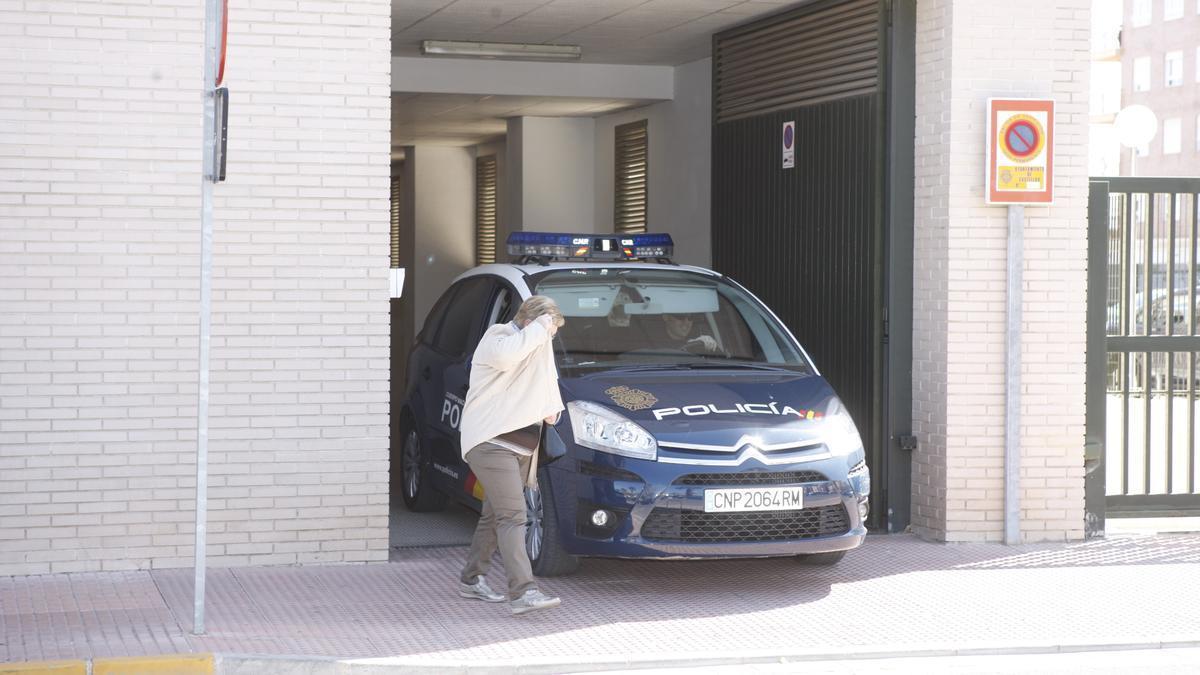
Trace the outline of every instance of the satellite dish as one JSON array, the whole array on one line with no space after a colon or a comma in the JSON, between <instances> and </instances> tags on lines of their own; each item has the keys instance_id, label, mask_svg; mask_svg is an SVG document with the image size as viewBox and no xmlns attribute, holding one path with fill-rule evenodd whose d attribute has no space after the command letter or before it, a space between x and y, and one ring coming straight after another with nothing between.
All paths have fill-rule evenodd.
<instances>
[{"instance_id":1,"label":"satellite dish","mask_svg":"<svg viewBox=\"0 0 1200 675\"><path fill-rule=\"evenodd\" d=\"M1131 148L1145 145L1156 136L1158 125L1158 121L1154 112L1146 106L1138 104L1134 104L1125 107L1116 115L1115 124L1120 142L1123 146Z\"/></svg>"}]
</instances>

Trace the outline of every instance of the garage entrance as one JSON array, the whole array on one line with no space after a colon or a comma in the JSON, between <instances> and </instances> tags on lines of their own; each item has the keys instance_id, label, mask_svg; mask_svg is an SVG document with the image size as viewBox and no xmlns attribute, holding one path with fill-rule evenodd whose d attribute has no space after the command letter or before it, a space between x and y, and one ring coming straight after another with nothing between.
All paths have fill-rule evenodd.
<instances>
[{"instance_id":1,"label":"garage entrance","mask_svg":"<svg viewBox=\"0 0 1200 675\"><path fill-rule=\"evenodd\" d=\"M596 231L596 146L608 142L623 115L646 117L649 113L635 111L651 102L635 99L409 92L393 92L393 214L394 266L405 270L402 296L392 301L391 455L390 506L392 547L459 545L469 543L477 515L452 499L443 510L431 513L409 513L401 498L400 471L407 434L405 407L411 374L406 371L408 354L435 302L459 274L477 265L509 261L503 245L508 233L526 228L589 232Z\"/></svg>"},{"instance_id":2,"label":"garage entrance","mask_svg":"<svg viewBox=\"0 0 1200 675\"><path fill-rule=\"evenodd\" d=\"M614 2L538 4L441 0L393 8L393 158L396 163L394 238L399 267L406 268L405 295L393 304L392 468L399 467L408 347L431 305L452 278L477 263L475 162L485 145L496 158L494 242L518 230L624 232L630 204L641 208L646 230L674 235L678 262L714 267L740 281L778 311L846 402L866 440L872 472L872 527L900 531L908 522L911 401L912 74L915 3L874 0L658 2L635 6ZM422 41L432 39L580 45L581 63L547 63L419 57ZM619 128L639 128L646 155L638 178L644 191L631 201L616 194ZM784 171L779 165L780 128L784 121L795 121L796 166ZM394 532L393 545L404 545L404 532ZM394 478L392 496L394 515L399 494Z\"/></svg>"},{"instance_id":3,"label":"garage entrance","mask_svg":"<svg viewBox=\"0 0 1200 675\"><path fill-rule=\"evenodd\" d=\"M774 309L804 345L851 412L863 436L872 472L872 527L888 531L902 531L908 524L910 485L909 456L916 443L911 435L913 34L915 3L872 0L810 2L796 9L714 36L713 213L713 267L741 281Z\"/></svg>"}]
</instances>

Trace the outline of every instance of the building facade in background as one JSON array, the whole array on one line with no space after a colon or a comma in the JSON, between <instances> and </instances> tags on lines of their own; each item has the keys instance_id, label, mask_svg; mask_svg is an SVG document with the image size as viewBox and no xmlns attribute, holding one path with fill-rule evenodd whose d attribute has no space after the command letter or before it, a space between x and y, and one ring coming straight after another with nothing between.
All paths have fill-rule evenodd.
<instances>
[{"instance_id":1,"label":"building facade in background","mask_svg":"<svg viewBox=\"0 0 1200 675\"><path fill-rule=\"evenodd\" d=\"M1124 12L1121 33L1120 58L1122 74L1122 105L1140 104L1149 107L1158 118L1158 132L1152 140L1139 148L1123 150L1121 157L1121 175L1155 176L1200 176L1200 4L1192 0L1124 0Z\"/></svg>"},{"instance_id":2,"label":"building facade in background","mask_svg":"<svg viewBox=\"0 0 1200 675\"><path fill-rule=\"evenodd\" d=\"M1116 115L1122 108L1122 83L1121 28L1125 0L1092 0L1091 47L1092 58L1090 84L1089 171L1090 176L1120 176L1122 152L1129 152L1121 145L1115 124Z\"/></svg>"}]
</instances>

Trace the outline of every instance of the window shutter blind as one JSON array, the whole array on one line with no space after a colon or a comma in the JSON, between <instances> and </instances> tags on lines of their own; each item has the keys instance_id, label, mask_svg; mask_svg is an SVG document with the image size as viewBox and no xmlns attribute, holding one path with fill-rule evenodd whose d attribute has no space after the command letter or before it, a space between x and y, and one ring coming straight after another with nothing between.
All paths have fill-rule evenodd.
<instances>
[{"instance_id":1,"label":"window shutter blind","mask_svg":"<svg viewBox=\"0 0 1200 675\"><path fill-rule=\"evenodd\" d=\"M488 264L496 262L497 194L497 161L494 155L477 157L476 162L476 264Z\"/></svg>"},{"instance_id":2,"label":"window shutter blind","mask_svg":"<svg viewBox=\"0 0 1200 675\"><path fill-rule=\"evenodd\" d=\"M615 137L614 228L617 233L641 233L647 231L648 193L648 132L647 119L615 127Z\"/></svg>"},{"instance_id":3,"label":"window shutter blind","mask_svg":"<svg viewBox=\"0 0 1200 675\"><path fill-rule=\"evenodd\" d=\"M390 268L401 268L400 261L400 191L400 177L393 171L390 188Z\"/></svg>"},{"instance_id":4,"label":"window shutter blind","mask_svg":"<svg viewBox=\"0 0 1200 675\"><path fill-rule=\"evenodd\" d=\"M714 122L719 123L821 102L850 98L879 91L880 0L846 0L838 2L813 2L776 19L726 31L714 39Z\"/></svg>"}]
</instances>

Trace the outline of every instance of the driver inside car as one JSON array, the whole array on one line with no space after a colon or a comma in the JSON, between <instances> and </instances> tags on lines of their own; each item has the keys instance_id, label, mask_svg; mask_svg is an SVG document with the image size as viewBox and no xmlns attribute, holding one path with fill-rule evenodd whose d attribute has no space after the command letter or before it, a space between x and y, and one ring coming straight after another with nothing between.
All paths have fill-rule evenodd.
<instances>
[{"instance_id":1,"label":"driver inside car","mask_svg":"<svg viewBox=\"0 0 1200 675\"><path fill-rule=\"evenodd\" d=\"M721 352L721 346L714 337L693 331L695 323L694 315L690 313L668 313L639 315L636 326L626 307L631 304L641 304L645 301L636 290L622 288L616 292L613 304L606 317L607 330L606 347L618 353L646 349L672 348L696 354L716 354Z\"/></svg>"},{"instance_id":2,"label":"driver inside car","mask_svg":"<svg viewBox=\"0 0 1200 675\"><path fill-rule=\"evenodd\" d=\"M710 335L700 334L699 330L693 330L695 324L693 315L685 313L681 314L664 313L662 314L667 336L672 343L679 344L679 348L694 353L718 353L719 345L716 339Z\"/></svg>"}]
</instances>

